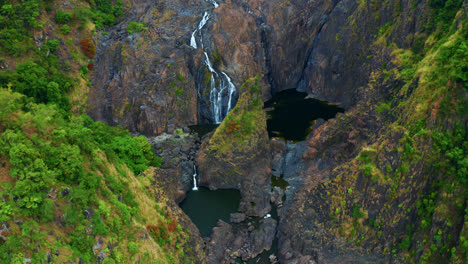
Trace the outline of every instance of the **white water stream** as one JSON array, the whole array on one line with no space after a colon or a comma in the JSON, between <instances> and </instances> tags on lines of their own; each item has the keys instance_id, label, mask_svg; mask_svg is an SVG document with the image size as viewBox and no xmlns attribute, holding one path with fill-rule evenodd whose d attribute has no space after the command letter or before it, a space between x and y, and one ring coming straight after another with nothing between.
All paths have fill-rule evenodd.
<instances>
[{"instance_id":1,"label":"white water stream","mask_svg":"<svg viewBox=\"0 0 468 264\"><path fill-rule=\"evenodd\" d=\"M195 191L199 190L198 189L197 185L197 181L196 176L197 178L197 172L196 167L194 164L194 168L193 181L193 186L192 190Z\"/></svg>"},{"instance_id":2,"label":"white water stream","mask_svg":"<svg viewBox=\"0 0 468 264\"><path fill-rule=\"evenodd\" d=\"M190 46L197 49L199 43L204 52L204 63L208 68L210 72L210 98L209 96L211 110L213 119L216 124L222 123L222 121L233 107L233 98L237 90L235 86L228 75L224 71L219 72L214 68L207 53L204 49L202 30L206 24L210 17L209 13L205 11L201 20L197 27L191 35ZM206 0L207 2L211 2L216 9L219 5L215 0Z\"/></svg>"}]
</instances>

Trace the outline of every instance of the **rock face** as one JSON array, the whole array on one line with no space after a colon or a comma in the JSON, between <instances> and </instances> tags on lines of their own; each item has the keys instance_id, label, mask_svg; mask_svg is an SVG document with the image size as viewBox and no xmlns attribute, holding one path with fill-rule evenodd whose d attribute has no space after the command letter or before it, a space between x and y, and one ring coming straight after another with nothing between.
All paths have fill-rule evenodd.
<instances>
[{"instance_id":1,"label":"rock face","mask_svg":"<svg viewBox=\"0 0 468 264\"><path fill-rule=\"evenodd\" d=\"M129 9L127 17L105 35L99 36L99 42L95 64L95 71L92 78L94 89L90 92L88 102L90 106L88 112L94 119L106 121L111 124L120 124L131 131L138 132L148 135L157 135L165 131L172 132L175 128L197 123L197 92L194 76L189 66L194 63L193 50L188 46L189 36L198 20L202 10L210 6L207 2L198 0L162 1L147 1L139 0L127 4ZM137 22L142 23L149 29L130 33L127 29L129 22Z\"/></svg>"},{"instance_id":2,"label":"rock face","mask_svg":"<svg viewBox=\"0 0 468 264\"><path fill-rule=\"evenodd\" d=\"M185 193L193 187L193 175L195 171L195 163L194 161L195 155L200 147L199 137L194 134L184 133L181 129L177 129L171 134L167 134L165 133L160 136L148 138L148 140L153 147L156 155L160 156L162 160L162 170L159 170L163 175L160 177L171 184L166 184L170 189L165 191L170 195L169 197L173 199L178 203L182 201L185 197Z\"/></svg>"},{"instance_id":3,"label":"rock face","mask_svg":"<svg viewBox=\"0 0 468 264\"><path fill-rule=\"evenodd\" d=\"M250 219L249 222L240 224L229 224L220 220L217 225L213 230L208 246L209 253L207 257L207 263L213 264L222 263L235 263L236 258L245 261L258 255L264 250L269 250L271 247L275 236L277 221L271 218L266 219Z\"/></svg>"},{"instance_id":4,"label":"rock face","mask_svg":"<svg viewBox=\"0 0 468 264\"><path fill-rule=\"evenodd\" d=\"M399 1L387 4L367 3L365 4L350 0L337 1L333 9L324 17L325 23L314 39L310 54L307 60L297 87L301 91L307 92L315 97L338 103L347 108L364 99L359 97L360 92L359 87L365 86L369 81L368 76L373 69L372 48L369 44L374 41L380 27L384 25L398 24L390 34L390 38L398 47L407 48L413 44L427 18L418 17L427 7L426 1L414 5L408 1ZM394 19L398 16L398 22Z\"/></svg>"},{"instance_id":5,"label":"rock face","mask_svg":"<svg viewBox=\"0 0 468 264\"><path fill-rule=\"evenodd\" d=\"M196 161L199 168L200 185L205 185L212 189L223 188L233 188L241 190L241 200L239 210L249 215L264 216L270 209L269 196L270 168L269 141L266 129L266 119L262 107L260 88L258 80L252 79L244 84L241 89L244 91L241 96L237 105L217 129L212 137L206 139L202 144L201 149L197 156Z\"/></svg>"},{"instance_id":6,"label":"rock face","mask_svg":"<svg viewBox=\"0 0 468 264\"><path fill-rule=\"evenodd\" d=\"M420 44L430 50L436 40L425 42L427 35L425 25L430 17L429 1L386 1L321 0L301 1L269 0L228 0L219 2L220 6L212 11L211 3L204 1L140 1L132 3L133 14L106 35L101 37L90 99L90 114L95 118L118 124L147 135L157 135L181 126L209 121L209 86L206 79L207 66L202 63L204 52L189 47L190 37L205 10L210 9L210 18L203 30L205 49L216 68L228 73L241 95L236 106L211 137L206 137L196 158L199 171L200 184L212 188L235 188L241 190L241 215L233 215L233 222L242 222L243 216L262 216L270 210L270 200L279 206L279 260L284 263L368 263L405 262L405 255L415 255L418 261L431 254L416 246L420 241L432 241L435 236L456 247L459 233L465 230L463 221L457 218L454 222L442 220L442 208L434 214L434 223L424 228L415 223L422 222L417 201L426 199L433 185L444 177L430 166L429 157L403 154L407 149L416 148L422 153L428 153L432 144L430 137L416 137L412 131L405 128L405 119L412 114L404 105L417 95L414 91L420 86L419 77L409 80L404 79L402 66L409 55L398 49L411 49L415 54ZM311 96L339 104L348 112L317 126L307 140L296 144L268 139L264 114L257 98L265 100L278 91L293 88L306 92ZM242 256L237 246L247 235L237 241L235 226L220 222L211 239L209 260L214 263L230 262L234 256ZM191 160L181 147L171 145L170 150L160 148L158 154L162 155L176 179L174 193L181 193L189 188ZM431 106L422 107L420 102L410 105L417 111L427 111L416 120L429 127L435 125L440 99ZM275 189L270 196L270 174L281 176L290 184L285 190ZM140 33L127 34L124 27L131 21L145 22L149 29ZM241 86L245 79L255 75L259 76L254 92ZM451 237L434 233L444 227L457 235ZM173 168L170 161L179 156L184 160ZM455 91L453 97L466 98L466 93ZM438 260L443 263L450 253L441 253ZM445 122L443 129L453 128L453 124ZM250 129L243 131L252 121L256 124ZM451 28L461 27L459 21ZM458 98L448 98L456 103Z\"/></svg>"}]
</instances>

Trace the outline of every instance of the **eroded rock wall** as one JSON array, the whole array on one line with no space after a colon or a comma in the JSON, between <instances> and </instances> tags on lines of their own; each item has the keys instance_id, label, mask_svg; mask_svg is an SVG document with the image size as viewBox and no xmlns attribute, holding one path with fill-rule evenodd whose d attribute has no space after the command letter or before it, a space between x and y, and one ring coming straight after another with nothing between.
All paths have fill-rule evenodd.
<instances>
[{"instance_id":1,"label":"eroded rock wall","mask_svg":"<svg viewBox=\"0 0 468 264\"><path fill-rule=\"evenodd\" d=\"M194 78L189 66L196 62L197 56L187 44L189 40L189 36L198 21L203 10L209 7L208 2L191 0L169 1L160 0L158 1L144 1L126 2L127 14L123 20L114 27L110 28L108 34L100 33L95 64L95 71L92 78L93 88L90 93L88 102L90 106L88 112L94 119L102 120L114 125L120 124L131 131L138 132L148 135L158 135L165 131L172 132L175 128L197 123L197 91ZM130 22L142 23L148 28L139 32L129 32L127 28Z\"/></svg>"}]
</instances>

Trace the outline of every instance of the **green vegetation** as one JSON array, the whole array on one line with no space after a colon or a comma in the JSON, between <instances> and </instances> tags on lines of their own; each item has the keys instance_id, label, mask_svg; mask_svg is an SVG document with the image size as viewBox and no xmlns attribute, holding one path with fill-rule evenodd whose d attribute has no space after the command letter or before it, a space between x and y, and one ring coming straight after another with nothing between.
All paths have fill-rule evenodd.
<instances>
[{"instance_id":1,"label":"green vegetation","mask_svg":"<svg viewBox=\"0 0 468 264\"><path fill-rule=\"evenodd\" d=\"M117 236L122 239L127 239L121 230L132 227L130 216L140 220L137 208L142 205L135 198L137 194L132 189L127 179L131 173L126 167L136 174L143 172L151 165L160 166L160 159L154 156L151 147L144 137L131 138L129 132L117 127L112 127L100 122L95 122L86 116L71 116L68 122L55 105L33 104L23 95L3 89L0 94L0 154L2 163L7 165L7 171L1 172L1 177L12 177L9 181L1 184L0 195L4 198L0 203L0 220L9 222L27 217L38 221L26 222L20 227L24 230L18 233L13 228L5 243L0 243L0 250L5 253L0 256L0 262L9 264L18 252L30 252L35 259L43 258L45 249L62 247L58 241L53 245L43 240L48 235L40 231L43 227L38 227L42 223L48 223L54 220L60 210L64 216L65 226L70 227L71 248L75 256L81 256L87 262L95 258L91 251L94 239L83 230L93 223L93 233L105 236ZM82 213L86 208L95 208L95 213L92 220L84 217ZM173 238L169 231L163 236L169 243ZM171 228L173 233L177 225L173 220L168 220ZM65 195L58 193L65 188L69 188L69 194ZM38 242L41 246L41 250L35 251ZM25 228L30 228L34 234L26 232ZM158 222L166 224L165 219L161 218ZM30 242L20 247L17 243Z\"/></svg>"},{"instance_id":2,"label":"green vegetation","mask_svg":"<svg viewBox=\"0 0 468 264\"><path fill-rule=\"evenodd\" d=\"M271 183L272 187L279 187L283 190L287 190L286 189L289 185L289 183L285 180L284 179L282 174L280 177L271 176Z\"/></svg>"},{"instance_id":3,"label":"green vegetation","mask_svg":"<svg viewBox=\"0 0 468 264\"><path fill-rule=\"evenodd\" d=\"M134 32L139 33L143 31L148 29L146 25L143 23L142 23L131 21L128 25L126 29L129 34L133 34Z\"/></svg>"},{"instance_id":4,"label":"green vegetation","mask_svg":"<svg viewBox=\"0 0 468 264\"><path fill-rule=\"evenodd\" d=\"M218 67L223 64L223 59L221 53L221 52L217 47L213 53L213 65L216 67Z\"/></svg>"},{"instance_id":5,"label":"green vegetation","mask_svg":"<svg viewBox=\"0 0 468 264\"><path fill-rule=\"evenodd\" d=\"M75 83L69 76L59 71L60 63L57 57L52 54L45 56L45 54L40 54L41 56L37 63L33 62L26 62L17 66L15 72L0 72L0 87L8 87L13 91L21 93L29 97L33 101L37 103L49 103L57 105L66 112L70 109L69 101L66 94L71 90ZM49 41L47 45L51 51L57 48L57 41Z\"/></svg>"},{"instance_id":6,"label":"green vegetation","mask_svg":"<svg viewBox=\"0 0 468 264\"><path fill-rule=\"evenodd\" d=\"M69 34L71 31L71 27L68 25L64 25L60 26L60 32L65 35Z\"/></svg>"},{"instance_id":7,"label":"green vegetation","mask_svg":"<svg viewBox=\"0 0 468 264\"><path fill-rule=\"evenodd\" d=\"M218 149L221 151L230 149L231 152L235 144L237 149L241 149L250 145L248 142L256 140L258 135L266 125L265 115L262 109L263 105L259 83L258 84L259 79L258 77L252 78L244 82L240 89L242 93L236 105L229 113L217 129L210 141L211 148Z\"/></svg>"},{"instance_id":8,"label":"green vegetation","mask_svg":"<svg viewBox=\"0 0 468 264\"><path fill-rule=\"evenodd\" d=\"M47 41L46 45L50 52L54 52L59 48L60 42L59 40L55 39Z\"/></svg>"},{"instance_id":9,"label":"green vegetation","mask_svg":"<svg viewBox=\"0 0 468 264\"><path fill-rule=\"evenodd\" d=\"M61 24L65 24L69 22L72 19L73 15L71 12L65 12L61 10L58 10L56 13L55 19L57 23Z\"/></svg>"},{"instance_id":10,"label":"green vegetation","mask_svg":"<svg viewBox=\"0 0 468 264\"><path fill-rule=\"evenodd\" d=\"M94 23L97 29L102 29L106 26L109 26L115 23L116 18L123 16L122 4L122 0L96 0L90 2L90 8L84 8L80 7L74 10L76 17L83 22L90 20Z\"/></svg>"},{"instance_id":11,"label":"green vegetation","mask_svg":"<svg viewBox=\"0 0 468 264\"><path fill-rule=\"evenodd\" d=\"M403 263L468 263L468 232L461 228L467 225L468 175L468 126L468 101L466 97L468 81L468 24L466 14L462 9L463 1L430 1L432 15L428 19L421 32L416 32L409 49L402 49L392 42L392 31L404 25L395 20L394 24L387 23L376 30L376 39L372 45L373 50L367 58L382 66L372 72L371 90L392 87L387 96L380 101L366 103L361 112L385 124L373 144L361 146L360 155L336 170L344 170L327 184L327 198L331 201L329 214L333 224L329 226L338 235L357 246L376 248L381 245L378 239L393 239L393 246L382 248L382 253L391 255ZM337 129L346 131L351 128L354 134L365 132L341 121ZM397 67L388 68L392 65L378 54L390 51L394 57L390 61ZM396 79L405 84L395 86L390 79Z\"/></svg>"},{"instance_id":12,"label":"green vegetation","mask_svg":"<svg viewBox=\"0 0 468 264\"><path fill-rule=\"evenodd\" d=\"M0 71L0 198L0 225L6 223L9 227L0 234L7 239L0 239L0 263L24 263L27 256L34 263L43 263L49 252L52 263L78 262L95 263L100 250L106 257L102 263L128 263L141 261L151 263L190 263L184 253L188 237L166 206L165 195L154 188L152 181L154 172L148 168L161 166L161 159L153 154L153 149L144 136L131 137L129 132L119 127L113 127L101 122L94 122L90 117L76 114L84 109L72 113L74 93L84 94L91 85L86 75L94 68L95 45L92 39L95 30L114 23L116 18L122 15L122 1L108 0L82 1L72 2L74 9L62 10L51 0L36 0L0 1L0 63L7 63L11 67ZM51 21L50 26L57 32L43 41L33 41L33 32L41 29L45 21ZM155 226L166 228L165 233L151 233L151 239L140 239ZM99 238L104 241L101 249L93 250ZM72 55L70 61L62 55L68 53Z\"/></svg>"},{"instance_id":13,"label":"green vegetation","mask_svg":"<svg viewBox=\"0 0 468 264\"><path fill-rule=\"evenodd\" d=\"M431 18L425 27L429 32L437 31L437 36L440 37L445 34L454 32L447 32L453 21L455 16L460 9L464 1L462 0L430 0L429 5L432 9L432 13Z\"/></svg>"},{"instance_id":14,"label":"green vegetation","mask_svg":"<svg viewBox=\"0 0 468 264\"><path fill-rule=\"evenodd\" d=\"M42 23L38 22L37 19L39 15L39 6L42 1L32 0L26 0L24 1L17 1L13 2L7 1L0 1L0 53L12 56L20 56L30 49L33 45L32 37L29 33L29 30L42 27Z\"/></svg>"}]
</instances>

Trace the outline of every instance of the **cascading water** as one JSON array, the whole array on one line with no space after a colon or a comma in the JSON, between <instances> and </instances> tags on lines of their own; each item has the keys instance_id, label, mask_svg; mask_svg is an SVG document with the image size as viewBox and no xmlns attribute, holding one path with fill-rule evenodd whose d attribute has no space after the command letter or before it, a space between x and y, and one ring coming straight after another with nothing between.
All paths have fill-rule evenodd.
<instances>
[{"instance_id":1,"label":"cascading water","mask_svg":"<svg viewBox=\"0 0 468 264\"><path fill-rule=\"evenodd\" d=\"M214 123L219 124L227 115L233 106L234 97L236 96L237 90L230 78L225 72L216 70L213 66L206 51L204 50L204 63L208 68L210 72L210 92L209 96L211 112ZM206 12L203 15L202 19L195 30L192 34L190 42L190 46L196 49L198 48L198 44L200 44L202 49L204 49L202 30L206 24L210 17L210 13ZM215 0L206 0L207 2L211 2L216 9L219 5ZM199 97L201 97L199 92Z\"/></svg>"},{"instance_id":2,"label":"cascading water","mask_svg":"<svg viewBox=\"0 0 468 264\"><path fill-rule=\"evenodd\" d=\"M200 38L200 42L203 49L203 44L201 32L200 30L204 27L207 22L209 18L209 16L208 12L205 12L202 19L199 24L197 28L192 34L191 41L190 45L194 48L196 49L197 48L197 44L195 36L196 33L199 32Z\"/></svg>"},{"instance_id":3,"label":"cascading water","mask_svg":"<svg viewBox=\"0 0 468 264\"><path fill-rule=\"evenodd\" d=\"M197 172L196 167L194 164L194 168L193 181L193 186L192 190L195 191L199 190L198 189L197 185L197 181L196 176L197 178Z\"/></svg>"},{"instance_id":4,"label":"cascading water","mask_svg":"<svg viewBox=\"0 0 468 264\"><path fill-rule=\"evenodd\" d=\"M216 9L218 6L219 6L215 0L207 0L207 1L212 3Z\"/></svg>"}]
</instances>

